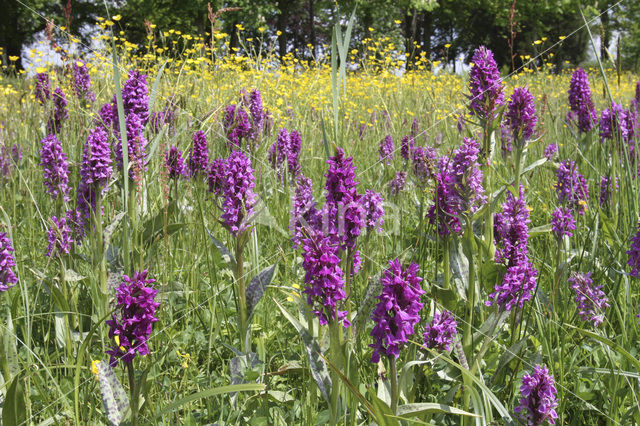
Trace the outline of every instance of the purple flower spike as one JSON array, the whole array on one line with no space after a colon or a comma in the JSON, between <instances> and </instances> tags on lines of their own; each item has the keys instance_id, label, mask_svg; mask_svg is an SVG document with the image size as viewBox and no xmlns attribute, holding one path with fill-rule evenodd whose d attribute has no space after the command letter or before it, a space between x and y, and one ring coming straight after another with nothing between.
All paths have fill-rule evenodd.
<instances>
[{"instance_id":1,"label":"purple flower spike","mask_svg":"<svg viewBox=\"0 0 640 426\"><path fill-rule=\"evenodd\" d=\"M505 124L509 130L511 139L519 149L523 148L528 140L533 136L537 121L534 97L525 86L515 88L507 107L505 115Z\"/></svg>"},{"instance_id":2,"label":"purple flower spike","mask_svg":"<svg viewBox=\"0 0 640 426\"><path fill-rule=\"evenodd\" d=\"M502 206L502 212L494 215L495 242L496 248L495 261L510 266L519 263L528 253L528 243L529 231L528 226L531 221L529 218L530 212L527 207L524 192L524 188L521 184L519 192L519 197L515 198L509 191L507 195L507 200Z\"/></svg>"},{"instance_id":3,"label":"purple flower spike","mask_svg":"<svg viewBox=\"0 0 640 426\"><path fill-rule=\"evenodd\" d=\"M235 105L228 105L226 108L223 118L223 123L228 141L228 146L240 148L242 143L242 140L250 137L251 131L251 126L248 115L244 109Z\"/></svg>"},{"instance_id":4,"label":"purple flower spike","mask_svg":"<svg viewBox=\"0 0 640 426\"><path fill-rule=\"evenodd\" d=\"M577 121L577 125L579 133L585 133L591 131L597 121L597 113L591 97L591 92L587 73L581 68L577 68L571 76L570 88L568 92L569 102L572 115Z\"/></svg>"},{"instance_id":5,"label":"purple flower spike","mask_svg":"<svg viewBox=\"0 0 640 426\"><path fill-rule=\"evenodd\" d=\"M462 232L461 215L466 212L473 213L487 201L482 184L482 172L479 167L478 158L480 151L479 144L475 139L465 138L463 145L455 150L453 160L442 156L439 162L439 169L434 177L436 184L434 195L434 202L427 215L431 224L437 223L439 235L445 237L451 233L458 233Z\"/></svg>"},{"instance_id":6,"label":"purple flower spike","mask_svg":"<svg viewBox=\"0 0 640 426\"><path fill-rule=\"evenodd\" d=\"M602 111L600 119L600 135L601 143L608 139L612 140L617 139L621 141L628 141L628 130L626 124L627 111L624 110L621 105L612 102L610 107Z\"/></svg>"},{"instance_id":7,"label":"purple flower spike","mask_svg":"<svg viewBox=\"0 0 640 426\"><path fill-rule=\"evenodd\" d=\"M78 210L85 218L89 218L93 212L97 212L98 195L100 195L107 190L107 185L112 174L112 163L107 132L100 126L96 126L86 139L80 173L80 182L78 187L77 200L77 206ZM80 240L84 230L80 231L76 231L80 234ZM84 226L84 220L77 223Z\"/></svg>"},{"instance_id":8,"label":"purple flower spike","mask_svg":"<svg viewBox=\"0 0 640 426\"><path fill-rule=\"evenodd\" d=\"M40 152L41 162L40 164L43 168L43 176L44 184L46 188L45 192L49 194L54 201L60 194L65 202L69 201L69 196L70 188L68 184L69 167L66 154L62 151L62 147L60 142L54 134L50 134L41 141L41 148Z\"/></svg>"},{"instance_id":9,"label":"purple flower spike","mask_svg":"<svg viewBox=\"0 0 640 426\"><path fill-rule=\"evenodd\" d=\"M168 172L168 177L172 180L176 180L179 178L188 179L188 171L184 161L182 157L182 153L177 147L172 145L165 155L165 166Z\"/></svg>"},{"instance_id":10,"label":"purple flower spike","mask_svg":"<svg viewBox=\"0 0 640 426\"><path fill-rule=\"evenodd\" d=\"M128 153L129 169L129 175L131 179L136 180L142 176L142 172L146 169L146 149L147 141L143 133L144 127L142 120L137 114L133 113L126 116L126 126ZM123 164L123 157L122 144L119 132L119 125L116 120L113 124L118 141L115 147L115 155L118 167L121 169Z\"/></svg>"},{"instance_id":11,"label":"purple flower spike","mask_svg":"<svg viewBox=\"0 0 640 426\"><path fill-rule=\"evenodd\" d=\"M453 314L449 311L445 310L441 313L436 313L431 323L427 324L423 335L425 344L428 348L443 351L449 351L452 344L457 333L457 321L455 321Z\"/></svg>"},{"instance_id":12,"label":"purple flower spike","mask_svg":"<svg viewBox=\"0 0 640 426\"><path fill-rule=\"evenodd\" d=\"M425 183L427 179L433 176L437 168L437 152L434 148L427 146L416 146L411 155L412 161L412 170L416 178L421 184Z\"/></svg>"},{"instance_id":13,"label":"purple flower spike","mask_svg":"<svg viewBox=\"0 0 640 426\"><path fill-rule=\"evenodd\" d=\"M311 179L299 174L296 179L296 186L295 193L292 198L292 205L289 228L294 249L297 249L303 240L305 234L309 234L313 230L317 230L321 223L321 219L318 211L316 207L316 203L313 197L313 184Z\"/></svg>"},{"instance_id":14,"label":"purple flower spike","mask_svg":"<svg viewBox=\"0 0 640 426\"><path fill-rule=\"evenodd\" d=\"M548 161L552 161L556 154L557 154L558 148L556 144L553 143L546 146L544 152L544 156Z\"/></svg>"},{"instance_id":15,"label":"purple flower spike","mask_svg":"<svg viewBox=\"0 0 640 426\"><path fill-rule=\"evenodd\" d=\"M536 287L537 270L534 268L532 263L525 257L522 261L508 268L504 275L501 283L495 286L495 291L488 296L490 300L486 302L486 306L491 306L495 303L499 305L500 309L506 311L510 311L513 307L517 306L522 309L526 301L531 300Z\"/></svg>"},{"instance_id":16,"label":"purple flower spike","mask_svg":"<svg viewBox=\"0 0 640 426\"><path fill-rule=\"evenodd\" d=\"M260 90L254 89L248 93L244 92L242 101L249 110L251 117L250 139L255 143L259 142L259 139L263 131L267 114L263 107L263 106Z\"/></svg>"},{"instance_id":17,"label":"purple flower spike","mask_svg":"<svg viewBox=\"0 0 640 426\"><path fill-rule=\"evenodd\" d=\"M549 374L547 367L537 365L532 375L525 374L522 380L521 392L522 397L514 411L517 413L521 413L521 417L525 424L533 426L537 426L541 425L546 421L550 424L554 424L557 418L557 414L555 410L558 404L556 397L556 390L553 376Z\"/></svg>"},{"instance_id":18,"label":"purple flower spike","mask_svg":"<svg viewBox=\"0 0 640 426\"><path fill-rule=\"evenodd\" d=\"M291 176L295 176L299 173L301 169L300 165L299 160L302 144L301 135L295 130L290 133L290 140L288 156L287 161L288 165L288 169Z\"/></svg>"},{"instance_id":19,"label":"purple flower spike","mask_svg":"<svg viewBox=\"0 0 640 426\"><path fill-rule=\"evenodd\" d=\"M115 126L114 121L117 114L114 110L114 106L108 102L103 104L98 112L98 116L94 118L93 124L102 126L107 132L112 126Z\"/></svg>"},{"instance_id":20,"label":"purple flower spike","mask_svg":"<svg viewBox=\"0 0 640 426\"><path fill-rule=\"evenodd\" d=\"M371 362L376 363L380 360L381 355L398 358L402 346L414 332L414 326L420 321L419 312L424 305L420 302L420 296L425 293L419 285L423 278L418 277L419 265L413 263L404 269L397 258L389 262L390 266L385 272L381 280L382 284L382 293L377 297L379 301L371 316L375 325L371 333L375 343L368 345L374 349Z\"/></svg>"},{"instance_id":21,"label":"purple flower spike","mask_svg":"<svg viewBox=\"0 0 640 426\"><path fill-rule=\"evenodd\" d=\"M494 292L489 295L489 300L484 303L488 306L498 304L501 310L509 311L515 306L522 308L525 302L531 299L536 286L537 272L528 258L528 236L529 213L524 196L524 190L521 185L518 199L509 194L507 200L503 205L503 212L495 215L495 232L497 248L495 258L496 262L500 263L507 268L500 284L496 284Z\"/></svg>"},{"instance_id":22,"label":"purple flower spike","mask_svg":"<svg viewBox=\"0 0 640 426\"><path fill-rule=\"evenodd\" d=\"M16 143L12 145L11 152L11 158L16 165L19 164L23 157L23 151L22 146Z\"/></svg>"},{"instance_id":23,"label":"purple flower spike","mask_svg":"<svg viewBox=\"0 0 640 426\"><path fill-rule=\"evenodd\" d=\"M147 270L140 272L135 272L132 277L124 275L123 280L116 293L117 307L112 319L105 322L110 327L109 338L114 340L115 346L106 353L111 355L110 364L114 368L120 359L126 364L130 364L137 354L143 356L149 353L147 341L152 331L153 323L159 321L155 314L156 310L160 304L154 300L158 291L149 285L156 281L147 277Z\"/></svg>"},{"instance_id":24,"label":"purple flower spike","mask_svg":"<svg viewBox=\"0 0 640 426\"><path fill-rule=\"evenodd\" d=\"M576 223L571 210L568 208L560 207L556 208L552 214L552 231L556 234L557 238L562 239L565 235L571 237L573 232L576 228Z\"/></svg>"},{"instance_id":25,"label":"purple flower spike","mask_svg":"<svg viewBox=\"0 0 640 426\"><path fill-rule=\"evenodd\" d=\"M225 174L226 160L222 158L218 158L211 162L208 168L208 192L216 195L217 196L222 196L224 189Z\"/></svg>"},{"instance_id":26,"label":"purple flower spike","mask_svg":"<svg viewBox=\"0 0 640 426\"><path fill-rule=\"evenodd\" d=\"M640 269L640 222L638 226L638 231L636 235L631 238L630 250L626 251L626 253L628 256L628 264L631 268L630 275L636 277L638 276Z\"/></svg>"},{"instance_id":27,"label":"purple flower spike","mask_svg":"<svg viewBox=\"0 0 640 426\"><path fill-rule=\"evenodd\" d=\"M560 202L565 203L573 210L577 210L580 215L584 215L587 209L589 196L588 191L588 185L584 176L578 173L576 163L571 160L566 160L560 164L557 173L557 182L555 185L556 193Z\"/></svg>"},{"instance_id":28,"label":"purple flower spike","mask_svg":"<svg viewBox=\"0 0 640 426\"><path fill-rule=\"evenodd\" d=\"M400 149L401 156L405 161L409 161L412 153L415 147L415 143L414 139L412 135L408 135L404 137L403 136L401 143L401 151Z\"/></svg>"},{"instance_id":29,"label":"purple flower spike","mask_svg":"<svg viewBox=\"0 0 640 426\"><path fill-rule=\"evenodd\" d=\"M504 93L499 71L492 52L482 45L476 50L472 59L473 65L470 71L469 85L470 95L469 94L470 103L469 107L471 114L481 119L490 121L494 119L496 110L500 106L504 104Z\"/></svg>"},{"instance_id":30,"label":"purple flower spike","mask_svg":"<svg viewBox=\"0 0 640 426\"><path fill-rule=\"evenodd\" d=\"M12 268L16 266L14 254L14 249L11 241L5 232L0 232L0 292L6 291L19 281Z\"/></svg>"},{"instance_id":31,"label":"purple flower spike","mask_svg":"<svg viewBox=\"0 0 640 426\"><path fill-rule=\"evenodd\" d=\"M269 149L269 161L273 169L277 171L280 178L282 178L282 164L286 161L289 149L290 142L290 138L289 133L286 128L283 128L279 131L277 139Z\"/></svg>"},{"instance_id":32,"label":"purple flower spike","mask_svg":"<svg viewBox=\"0 0 640 426\"><path fill-rule=\"evenodd\" d=\"M612 194L614 190L618 188L618 179L616 176L615 185L613 183L612 179L606 175L601 178L600 191L600 197L599 199L601 207L605 207L611 205L612 201Z\"/></svg>"},{"instance_id":33,"label":"purple flower spike","mask_svg":"<svg viewBox=\"0 0 640 426\"><path fill-rule=\"evenodd\" d=\"M381 194L371 190L366 190L365 194L362 196L360 201L364 209L366 228L369 230L375 230L378 232L382 232L382 225L384 222L384 218L385 211L383 205L384 201Z\"/></svg>"},{"instance_id":34,"label":"purple flower spike","mask_svg":"<svg viewBox=\"0 0 640 426\"><path fill-rule=\"evenodd\" d=\"M389 184L390 191L392 196L396 196L405 188L406 180L406 172L398 171L395 176Z\"/></svg>"},{"instance_id":35,"label":"purple flower spike","mask_svg":"<svg viewBox=\"0 0 640 426\"><path fill-rule=\"evenodd\" d=\"M326 234L338 239L341 244L341 249L354 249L357 238L365 225L364 220L364 210L360 202L360 196L357 192L356 187L358 183L355 179L355 168L352 157L346 157L343 149L338 147L335 155L328 160L329 168L326 174L325 195L326 202L322 212L325 222Z\"/></svg>"},{"instance_id":36,"label":"purple flower spike","mask_svg":"<svg viewBox=\"0 0 640 426\"><path fill-rule=\"evenodd\" d=\"M104 190L112 174L112 161L110 155L110 150L107 132L101 127L96 127L90 133L85 143L81 168L80 173L82 183L91 187L95 191L99 191Z\"/></svg>"},{"instance_id":37,"label":"purple flower spike","mask_svg":"<svg viewBox=\"0 0 640 426\"><path fill-rule=\"evenodd\" d=\"M574 273L568 280L576 295L575 301L576 301L582 321L593 321L594 328L604 321L604 309L609 308L608 299L602 289L602 285L594 285L591 276L591 272L587 273Z\"/></svg>"},{"instance_id":38,"label":"purple flower spike","mask_svg":"<svg viewBox=\"0 0 640 426\"><path fill-rule=\"evenodd\" d=\"M391 135L387 135L380 143L379 148L379 162L383 162L387 165L391 164L394 157L394 144Z\"/></svg>"},{"instance_id":39,"label":"purple flower spike","mask_svg":"<svg viewBox=\"0 0 640 426\"><path fill-rule=\"evenodd\" d=\"M74 88L77 97L81 100L85 100L91 102L95 101L95 95L91 89L91 82L88 70L86 65L87 64L79 60L75 60L73 66Z\"/></svg>"},{"instance_id":40,"label":"purple flower spike","mask_svg":"<svg viewBox=\"0 0 640 426\"><path fill-rule=\"evenodd\" d=\"M247 221L252 217L256 198L252 188L256 187L250 160L242 151L233 151L227 160L224 169L224 194L223 213L221 217L232 234L237 235L242 233L247 229L248 225Z\"/></svg>"},{"instance_id":41,"label":"purple flower spike","mask_svg":"<svg viewBox=\"0 0 640 426\"><path fill-rule=\"evenodd\" d=\"M204 131L196 131L193 136L193 143L188 163L190 175L194 177L206 172L209 161L208 154L207 138Z\"/></svg>"},{"instance_id":42,"label":"purple flower spike","mask_svg":"<svg viewBox=\"0 0 640 426\"><path fill-rule=\"evenodd\" d=\"M50 82L48 73L38 73L35 77L36 82L35 89L35 98L42 104L46 104L49 100L51 96L50 89Z\"/></svg>"},{"instance_id":43,"label":"purple flower spike","mask_svg":"<svg viewBox=\"0 0 640 426\"><path fill-rule=\"evenodd\" d=\"M48 231L48 242L49 242L46 255L49 257L56 256L60 256L69 253L73 240L71 236L72 232L63 216L59 219L55 216L51 216L52 224Z\"/></svg>"},{"instance_id":44,"label":"purple flower spike","mask_svg":"<svg viewBox=\"0 0 640 426\"><path fill-rule=\"evenodd\" d=\"M53 112L47 124L47 129L48 133L53 134L58 134L61 130L63 121L67 119L69 116L67 108L67 101L64 93L61 88L55 88L53 96Z\"/></svg>"},{"instance_id":45,"label":"purple flower spike","mask_svg":"<svg viewBox=\"0 0 640 426\"><path fill-rule=\"evenodd\" d=\"M145 73L141 74L138 70L131 70L122 90L122 95L124 111L126 117L133 114L137 115L140 119L142 126L145 126L149 118L149 91ZM115 96L112 104L116 105Z\"/></svg>"},{"instance_id":46,"label":"purple flower spike","mask_svg":"<svg viewBox=\"0 0 640 426\"><path fill-rule=\"evenodd\" d=\"M302 240L303 252L303 267L305 271L305 280L306 286L303 291L307 296L307 302L311 307L314 313L318 317L320 325L325 325L334 320L342 322L347 328L350 324L347 318L347 311L338 310L338 304L346 298L344 287L344 274L339 265L340 259L337 254L339 249L338 245L331 242L331 238L323 235L321 231L310 229L306 238Z\"/></svg>"}]
</instances>

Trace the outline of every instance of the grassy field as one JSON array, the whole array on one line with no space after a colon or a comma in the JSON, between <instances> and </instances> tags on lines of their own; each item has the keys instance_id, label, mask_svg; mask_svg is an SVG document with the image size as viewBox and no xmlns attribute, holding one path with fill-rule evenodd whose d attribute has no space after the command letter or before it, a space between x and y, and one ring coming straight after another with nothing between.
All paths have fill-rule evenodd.
<instances>
[{"instance_id":1,"label":"grassy field","mask_svg":"<svg viewBox=\"0 0 640 426\"><path fill-rule=\"evenodd\" d=\"M0 396L3 424L303 424L459 424L518 423L523 377L546 365L555 382L558 424L640 424L638 320L638 281L628 263L631 239L638 232L638 165L633 155L639 129L625 140L617 133L601 142L599 125L582 134L566 120L572 67L555 74L545 63L551 50L524 69L503 77L506 104L515 87L527 86L534 97L538 125L521 152L503 153L498 116L489 132L469 110L468 76L430 71L426 59L406 74L389 41L377 36L343 50L342 68L328 58L309 63L288 56L281 63L267 51L239 57L228 53L226 35L217 33L207 40L167 31L156 31L146 47L134 46L117 36L113 46L85 57L95 102L75 95L74 57L57 67L40 61L36 71L49 76L50 93L58 86L66 93L68 114L56 135L68 160L69 200L45 192L41 152L56 98L37 101L36 78L14 72L10 62L0 83L1 204L0 228L12 241L16 284L0 294ZM328 161L340 146L353 160L358 195L370 189L383 196L385 215L381 231L364 228L353 247L338 252L346 294L337 309L347 310L352 326L344 328L335 318L322 326L302 291L318 273L305 276L308 249L293 247L289 226L297 184L290 170L275 171L269 153L282 127L301 134L300 172L313 181L313 195L319 207L325 204ZM205 174L171 180L164 154L175 145L188 161L197 130L206 134L208 160L231 157L225 108L234 103L252 113L241 92L259 90L267 115L264 128L241 146L253 169L256 200L248 230L234 234L223 225L226 198L211 193ZM427 177L417 174L414 161L401 158L401 139L412 134L416 146L432 147L445 163L468 137L494 149L481 151L478 165L488 203L460 214L461 232L443 237L429 217L438 185L436 160L429 164ZM502 212L509 193L519 195L512 181L522 183L529 217L528 257L537 272L535 289L520 310L484 305L507 271L494 257L493 214ZM398 354L372 364L372 315L390 260L419 264L422 294L418 321ZM77 207L85 142L97 126L100 106L113 101L117 119L107 128L113 172L91 215L84 215L84 239L46 256L51 222ZM148 342L149 353L109 368L108 350L126 344L110 336L107 320L121 313L115 294L124 277L146 269L159 303ZM144 128L146 161L132 179L116 165L116 134L127 128L120 90L132 69L146 75L150 114L170 107L176 118L156 131L151 119ZM588 185L588 198L575 208L573 236L558 237L551 226L554 209L569 205L558 198L557 177L564 160L572 160ZM637 75L587 68L597 116L614 100L626 109L635 95ZM609 299L600 324L582 320L569 279L573 273L588 273ZM447 350L427 348L422 334L437 312L450 311L457 322L457 335ZM394 160L379 160L379 143L389 135L394 140ZM399 171L407 173L405 190L393 194L389 185ZM618 181L605 202L600 202L602 176ZM558 153L550 160L543 155L548 144L557 144ZM356 248L361 261L359 272L351 274Z\"/></svg>"}]
</instances>

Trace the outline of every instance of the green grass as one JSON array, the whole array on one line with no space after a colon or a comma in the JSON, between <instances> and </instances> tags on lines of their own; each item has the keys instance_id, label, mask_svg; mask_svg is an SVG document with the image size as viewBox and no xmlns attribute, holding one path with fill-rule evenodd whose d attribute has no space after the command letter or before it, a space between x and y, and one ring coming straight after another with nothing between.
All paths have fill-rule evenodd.
<instances>
[{"instance_id":1,"label":"green grass","mask_svg":"<svg viewBox=\"0 0 640 426\"><path fill-rule=\"evenodd\" d=\"M301 252L292 249L288 234L291 182L282 185L268 163L268 149L282 126L302 133L301 171L313 180L316 199L322 204L327 151L333 153L336 137L356 164L359 193L371 188L382 193L387 203L384 231L359 238L363 267L352 281L353 316L366 309L366 290L394 257L420 264L424 290L422 320L398 361L401 391L399 416L440 424L458 424L476 415L482 424L515 415L522 376L538 364L547 365L556 379L559 424L628 424L640 422L638 395L638 280L628 275L626 250L636 230L639 210L635 166L619 156L610 141L601 145L597 132L580 139L565 124L568 75L526 71L508 86L528 85L536 95L539 120L538 137L529 144L523 162L523 183L531 213L529 253L539 274L537 296L526 304L518 322L510 315L494 330L493 310L482 305L493 288L491 265L478 263L482 233L476 232L474 255L479 290L473 323L468 324L463 249L452 250L452 282L463 289L443 289L442 245L425 216L433 198L433 185L418 187L409 172L408 190L393 198L387 188L397 169L409 171L398 155L390 167L378 163L378 142L389 132L398 146L415 116L421 125L416 144L434 146L447 155L467 136L477 135L478 127L470 123L460 135L455 122L466 101L463 77L424 72L395 77L387 74L345 71L346 93L335 80L332 97L330 71L320 68L297 72L226 68L211 72L204 63L186 71L184 64L157 62L147 69L157 112L172 95L178 104L175 133L164 131L157 137L147 128L149 163L142 182L126 182L116 173L103 200L102 226L111 233L102 254L93 232L64 259L66 292L60 278L60 261L45 257L50 216L62 214L74 204L83 146L92 124L91 114L114 95L112 68L96 70L92 78L98 101L88 106L76 100L68 88L69 76L56 73L68 96L70 115L59 137L70 162L71 203L52 202L43 189L39 153L47 118L44 108L31 98L33 81L16 77L2 81L7 92L0 113L2 143L22 145L25 157L11 172L1 190L1 231L12 234L20 283L0 296L0 388L3 424L107 424L99 382L91 372L91 360L108 360L105 350L111 345L104 320L113 308L113 291L101 295L101 266L104 258L109 283L119 284L122 271L148 269L159 290L159 317L149 341L150 355L136 358L135 365L141 400L139 424L324 424L330 419L329 407L314 380L330 377L340 385L339 423L358 424L407 422L391 415L388 364L370 364L371 323L366 314L356 329L344 331L343 357L337 365L329 351L329 327L320 327L299 295L304 283ZM227 247L234 247L233 237L217 222L220 214L200 180L169 182L163 164L164 152L172 143L187 153L195 130L207 131L210 159L228 156L220 114L228 103L237 102L241 89L260 88L266 107L274 112L274 129L251 155L261 211L245 250L243 277L248 281L273 264L278 270L256 307L251 328L250 354L240 354L233 268L208 234ZM558 160L574 159L589 182L590 198L585 216L577 216L577 231L559 247L548 226L557 200L554 189L557 163L539 161L547 143L559 143ZM443 306L455 313L461 334L466 327L475 334L470 354L476 355L488 335L486 352L476 367L457 350L444 354L420 348L423 325ZM567 279L570 271L593 272L593 281L603 285L610 302L604 324L597 328L580 320ZM499 212L514 171L512 157L502 158L499 149L489 167L494 177L490 192L499 191L493 212ZM614 170L620 181L613 206L601 208L598 202L600 177ZM611 87L615 100L627 106L634 88L635 76L623 75L621 87ZM589 73L597 107L607 105L600 76L594 71ZM118 68L122 80L136 61L123 57ZM114 371L125 390L130 390L126 370L119 365ZM314 91L328 95L311 108ZM372 125L360 136L361 121ZM401 408L414 402L428 405Z\"/></svg>"}]
</instances>

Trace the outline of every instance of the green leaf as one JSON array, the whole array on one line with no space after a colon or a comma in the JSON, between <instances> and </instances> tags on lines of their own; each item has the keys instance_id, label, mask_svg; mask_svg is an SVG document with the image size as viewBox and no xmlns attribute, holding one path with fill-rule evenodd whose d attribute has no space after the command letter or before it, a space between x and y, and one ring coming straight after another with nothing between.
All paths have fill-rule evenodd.
<instances>
[{"instance_id":1,"label":"green leaf","mask_svg":"<svg viewBox=\"0 0 640 426\"><path fill-rule=\"evenodd\" d=\"M464 376L470 380L483 391L484 396L495 408L502 417L502 419L505 423L514 424L513 418L512 418L510 413L492 391L479 379L466 368L452 360L449 356L445 356L442 354L419 343L413 341L411 342L419 346L423 349L429 352L434 356L440 356L440 359L457 368L462 374Z\"/></svg>"},{"instance_id":2,"label":"green leaf","mask_svg":"<svg viewBox=\"0 0 640 426\"><path fill-rule=\"evenodd\" d=\"M65 271L65 281L70 282L77 282L85 279L86 277L79 274L73 270L67 269Z\"/></svg>"},{"instance_id":3,"label":"green leaf","mask_svg":"<svg viewBox=\"0 0 640 426\"><path fill-rule=\"evenodd\" d=\"M5 400L2 409L2 424L7 425L19 425L26 424L27 420L26 413L26 405L24 392L24 388L22 384L23 379L19 376L16 376L13 380L7 392Z\"/></svg>"},{"instance_id":4,"label":"green leaf","mask_svg":"<svg viewBox=\"0 0 640 426\"><path fill-rule=\"evenodd\" d=\"M462 248L455 240L450 242L449 246L450 254L450 266L452 274L451 277L453 283L454 283L459 295L462 300L466 300L468 286L469 268L469 263L466 257L462 252Z\"/></svg>"},{"instance_id":5,"label":"green leaf","mask_svg":"<svg viewBox=\"0 0 640 426\"><path fill-rule=\"evenodd\" d=\"M566 326L574 329L585 336L590 337L608 346L612 349L617 352L621 355L629 360L635 367L640 372L640 361L633 357L630 353L617 343L603 336L601 336L593 332L576 327L570 324L563 324Z\"/></svg>"},{"instance_id":6,"label":"green leaf","mask_svg":"<svg viewBox=\"0 0 640 426\"><path fill-rule=\"evenodd\" d=\"M357 332L363 331L373 309L377 302L376 297L381 294L382 286L379 273L370 280L363 299L360 305L356 316L353 323Z\"/></svg>"},{"instance_id":7,"label":"green leaf","mask_svg":"<svg viewBox=\"0 0 640 426\"><path fill-rule=\"evenodd\" d=\"M367 393L371 401L372 406L375 413L375 419L377 424L381 426L400 426L400 424L393 414L389 406L377 396L373 390L369 389Z\"/></svg>"},{"instance_id":8,"label":"green leaf","mask_svg":"<svg viewBox=\"0 0 640 426\"><path fill-rule=\"evenodd\" d=\"M289 313L277 300L273 299L276 304L280 309L285 317L296 329L300 335L306 350L310 365L311 372L321 393L327 402L329 402L329 391L332 385L324 358L317 340L309 333L308 329Z\"/></svg>"},{"instance_id":9,"label":"green leaf","mask_svg":"<svg viewBox=\"0 0 640 426\"><path fill-rule=\"evenodd\" d=\"M190 402L205 398L222 394L252 391L262 391L266 388L264 384L257 384L241 384L224 386L210 389L193 394L172 403L162 409L156 414L155 419L159 419L162 416L173 412L180 407Z\"/></svg>"},{"instance_id":10,"label":"green leaf","mask_svg":"<svg viewBox=\"0 0 640 426\"><path fill-rule=\"evenodd\" d=\"M106 361L100 361L97 366L98 370L98 375L103 403L105 411L111 425L119 426L128 411L129 407L129 400L126 393L117 377Z\"/></svg>"},{"instance_id":11,"label":"green leaf","mask_svg":"<svg viewBox=\"0 0 640 426\"><path fill-rule=\"evenodd\" d=\"M551 224L546 224L536 227L532 228L529 232L529 236L532 237L545 234L551 232L552 228Z\"/></svg>"},{"instance_id":12,"label":"green leaf","mask_svg":"<svg viewBox=\"0 0 640 426\"><path fill-rule=\"evenodd\" d=\"M104 240L106 245L109 245L111 241L111 238L117 227L126 213L125 212L121 212L116 215L111 223L105 227L103 234L104 236Z\"/></svg>"},{"instance_id":13,"label":"green leaf","mask_svg":"<svg viewBox=\"0 0 640 426\"><path fill-rule=\"evenodd\" d=\"M412 416L418 416L423 414L444 413L453 414L463 416L479 417L481 416L453 407L437 403L413 403L404 405L398 407L398 416L402 416L408 419Z\"/></svg>"},{"instance_id":14,"label":"green leaf","mask_svg":"<svg viewBox=\"0 0 640 426\"><path fill-rule=\"evenodd\" d=\"M272 281L277 270L277 263L262 270L257 276L252 279L245 292L246 296L248 314L250 318L253 316L253 311L263 295L267 287Z\"/></svg>"},{"instance_id":15,"label":"green leaf","mask_svg":"<svg viewBox=\"0 0 640 426\"><path fill-rule=\"evenodd\" d=\"M234 257L224 244L215 238L211 232L207 230L208 235L222 256L223 260L231 265L235 270L236 261Z\"/></svg>"}]
</instances>

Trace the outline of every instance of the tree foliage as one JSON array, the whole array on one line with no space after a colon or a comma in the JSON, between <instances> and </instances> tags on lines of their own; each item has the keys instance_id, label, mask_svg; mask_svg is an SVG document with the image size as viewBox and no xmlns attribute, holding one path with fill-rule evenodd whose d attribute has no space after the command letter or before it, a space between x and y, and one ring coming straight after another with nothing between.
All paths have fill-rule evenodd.
<instances>
[{"instance_id":1,"label":"tree foliage","mask_svg":"<svg viewBox=\"0 0 640 426\"><path fill-rule=\"evenodd\" d=\"M314 55L322 45L329 45L333 23L340 22L355 8L358 19L353 38L357 42L374 34L386 37L407 55L407 67L421 54L440 60L445 57L449 60L463 55L468 60L475 47L483 44L492 50L499 64L508 69L518 68L526 57L535 57L565 36L576 33L555 47L550 61L558 65L568 61L576 65L586 59L588 37L585 31L579 31L584 24L580 12L582 7L590 17L598 17L595 34L601 34L607 46L614 34L621 34L623 62L624 66L637 68L640 57L640 6L635 0L586 0L461 0L457 1L429 0L187 0L177 3L173 0L116 0L110 12L122 15L120 24L130 41L145 43L149 24L154 23L160 30L173 29L188 34L204 34L216 29L231 35L230 47L238 47L238 25L245 31L245 38L252 38L254 42L277 39L275 46L280 56L289 53L302 57ZM0 18L0 42L5 54L16 55L31 35L45 27L44 19L18 2L9 2ZM91 0L59 2L43 0L34 0L30 6L40 14L52 18L56 23L64 24L70 7L72 31L106 13L103 3Z\"/></svg>"}]
</instances>

